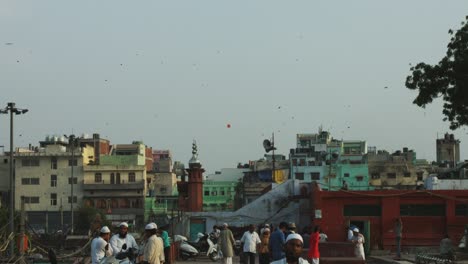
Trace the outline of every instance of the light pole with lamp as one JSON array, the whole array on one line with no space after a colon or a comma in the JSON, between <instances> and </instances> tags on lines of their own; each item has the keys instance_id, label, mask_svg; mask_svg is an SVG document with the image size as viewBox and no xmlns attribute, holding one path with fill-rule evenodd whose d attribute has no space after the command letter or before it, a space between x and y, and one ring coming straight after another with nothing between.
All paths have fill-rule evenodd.
<instances>
[{"instance_id":1,"label":"light pole with lamp","mask_svg":"<svg viewBox=\"0 0 468 264\"><path fill-rule=\"evenodd\" d=\"M9 221L10 233L15 233L14 224L14 214L15 208L14 199L15 195L14 193L15 183L13 165L13 135L14 127L13 118L14 114L16 115L28 113L28 109L22 109L16 108L14 102L9 102L5 108L0 110L0 114L6 114L10 113L10 143L9 164L9 168L10 178L9 176L10 184L10 197L9 205L10 203L9 214ZM10 241L10 256L14 256L14 251L15 243Z\"/></svg>"}]
</instances>

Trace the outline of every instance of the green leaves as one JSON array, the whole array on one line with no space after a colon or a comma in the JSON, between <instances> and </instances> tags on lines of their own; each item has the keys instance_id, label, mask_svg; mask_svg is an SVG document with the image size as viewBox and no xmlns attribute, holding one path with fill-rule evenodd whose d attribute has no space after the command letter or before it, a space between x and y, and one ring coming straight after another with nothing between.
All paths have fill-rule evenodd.
<instances>
[{"instance_id":1,"label":"green leaves","mask_svg":"<svg viewBox=\"0 0 468 264\"><path fill-rule=\"evenodd\" d=\"M421 107L424 107L435 99L441 97L445 101L442 112L445 116L442 120L450 122L450 128L453 129L468 125L468 22L468 16L465 17L467 21L462 22L462 27L455 32L451 29L447 32L452 36L448 45L446 54L437 65L430 65L422 62L410 68L411 75L407 76L405 84L408 89L420 91L413 103Z\"/></svg>"}]
</instances>

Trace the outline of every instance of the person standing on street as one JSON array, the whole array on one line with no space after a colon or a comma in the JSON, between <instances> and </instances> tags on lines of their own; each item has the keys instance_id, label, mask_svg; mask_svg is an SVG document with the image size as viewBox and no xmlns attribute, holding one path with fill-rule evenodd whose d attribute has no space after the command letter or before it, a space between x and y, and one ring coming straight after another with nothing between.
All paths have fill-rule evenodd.
<instances>
[{"instance_id":1,"label":"person standing on street","mask_svg":"<svg viewBox=\"0 0 468 264\"><path fill-rule=\"evenodd\" d=\"M319 264L320 253L319 252L320 232L320 228L319 226L315 226L314 231L311 235L310 238L310 246L308 254L308 258L311 260L312 264Z\"/></svg>"},{"instance_id":2,"label":"person standing on street","mask_svg":"<svg viewBox=\"0 0 468 264\"><path fill-rule=\"evenodd\" d=\"M112 248L114 257L115 256L121 252L127 252L135 250L134 252L137 252L138 248L138 246L134 238L131 234L128 234L128 225L126 222L122 222L119 226L119 233L112 236L109 243ZM126 249L121 248L125 243L126 245Z\"/></svg>"},{"instance_id":3,"label":"person standing on street","mask_svg":"<svg viewBox=\"0 0 468 264\"><path fill-rule=\"evenodd\" d=\"M143 255L143 264L157 264L164 263L165 260L164 255L163 246L163 242L161 238L157 236L157 225L154 223L150 223L146 225L145 230L147 240L145 244Z\"/></svg>"},{"instance_id":4,"label":"person standing on street","mask_svg":"<svg viewBox=\"0 0 468 264\"><path fill-rule=\"evenodd\" d=\"M401 243L403 226L401 218L400 217L395 219L395 225L394 230L396 241L396 250L397 250L396 254L396 258L397 260L401 259Z\"/></svg>"},{"instance_id":5,"label":"person standing on street","mask_svg":"<svg viewBox=\"0 0 468 264\"><path fill-rule=\"evenodd\" d=\"M164 251L165 262L166 264L170 264L170 248L171 248L169 236L167 231L162 228L160 228L160 235L163 241Z\"/></svg>"},{"instance_id":6,"label":"person standing on street","mask_svg":"<svg viewBox=\"0 0 468 264\"><path fill-rule=\"evenodd\" d=\"M110 233L111 233L109 228L107 226L103 226L100 230L100 234L98 237L94 238L91 244L91 254L92 264L98 264L105 257L107 257L112 256L113 250L112 252L112 247L109 246Z\"/></svg>"},{"instance_id":7,"label":"person standing on street","mask_svg":"<svg viewBox=\"0 0 468 264\"><path fill-rule=\"evenodd\" d=\"M241 239L241 243L243 244L243 249L245 261L244 263L247 264L255 264L255 260L257 251L257 247L261 242L261 241L258 235L255 231L255 225L251 224L250 226L249 224L249 230L245 232Z\"/></svg>"},{"instance_id":8,"label":"person standing on street","mask_svg":"<svg viewBox=\"0 0 468 264\"><path fill-rule=\"evenodd\" d=\"M287 228L288 224L285 222L281 222L276 230L271 234L270 239L269 245L270 249L271 259L274 261L282 259L286 256L283 250L283 247L285 243L285 232Z\"/></svg>"},{"instance_id":9,"label":"person standing on street","mask_svg":"<svg viewBox=\"0 0 468 264\"><path fill-rule=\"evenodd\" d=\"M360 233L358 228L354 228L353 231L353 236L351 240L351 241L355 246L355 256L362 259L363 260L365 260L365 254L363 244L365 243L364 236Z\"/></svg>"},{"instance_id":10,"label":"person standing on street","mask_svg":"<svg viewBox=\"0 0 468 264\"><path fill-rule=\"evenodd\" d=\"M220 235L218 241L218 246L219 246L222 253L223 259L223 264L232 264L232 258L234 254L233 249L235 242L234 236L229 228L227 223L224 223L222 227L224 228L220 231Z\"/></svg>"},{"instance_id":11,"label":"person standing on street","mask_svg":"<svg viewBox=\"0 0 468 264\"><path fill-rule=\"evenodd\" d=\"M287 237L286 241L285 248L284 246L285 257L279 260L277 260L270 263L272 264L310 264L307 260L302 258L303 244L303 239L301 235L297 234L291 234Z\"/></svg>"},{"instance_id":12,"label":"person standing on street","mask_svg":"<svg viewBox=\"0 0 468 264\"><path fill-rule=\"evenodd\" d=\"M268 228L262 228L263 232L261 233L260 238L261 242L259 246L259 263L262 264L269 264L270 262L269 244L270 234L270 229Z\"/></svg>"}]
</instances>

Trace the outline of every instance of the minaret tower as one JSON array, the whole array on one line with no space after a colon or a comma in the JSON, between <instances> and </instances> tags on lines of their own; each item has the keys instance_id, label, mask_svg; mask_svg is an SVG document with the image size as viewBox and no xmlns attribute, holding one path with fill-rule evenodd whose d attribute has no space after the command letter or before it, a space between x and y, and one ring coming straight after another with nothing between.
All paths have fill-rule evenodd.
<instances>
[{"instance_id":1,"label":"minaret tower","mask_svg":"<svg viewBox=\"0 0 468 264\"><path fill-rule=\"evenodd\" d=\"M188 175L188 184L187 211L192 212L199 212L203 211L203 172L205 171L202 167L201 163L198 159L198 151L196 141L194 141L192 145L192 157L189 161L189 168L187 169Z\"/></svg>"}]
</instances>

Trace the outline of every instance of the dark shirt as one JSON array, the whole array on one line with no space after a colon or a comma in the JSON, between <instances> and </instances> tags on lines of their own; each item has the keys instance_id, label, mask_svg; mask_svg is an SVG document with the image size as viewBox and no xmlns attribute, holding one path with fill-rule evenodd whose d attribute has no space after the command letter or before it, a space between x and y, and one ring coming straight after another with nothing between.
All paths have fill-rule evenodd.
<instances>
[{"instance_id":1,"label":"dark shirt","mask_svg":"<svg viewBox=\"0 0 468 264\"><path fill-rule=\"evenodd\" d=\"M270 244L272 256L273 261L279 260L284 258L285 256L284 252L283 251L283 246L285 242L285 236L283 232L278 229L272 233L270 237Z\"/></svg>"}]
</instances>

